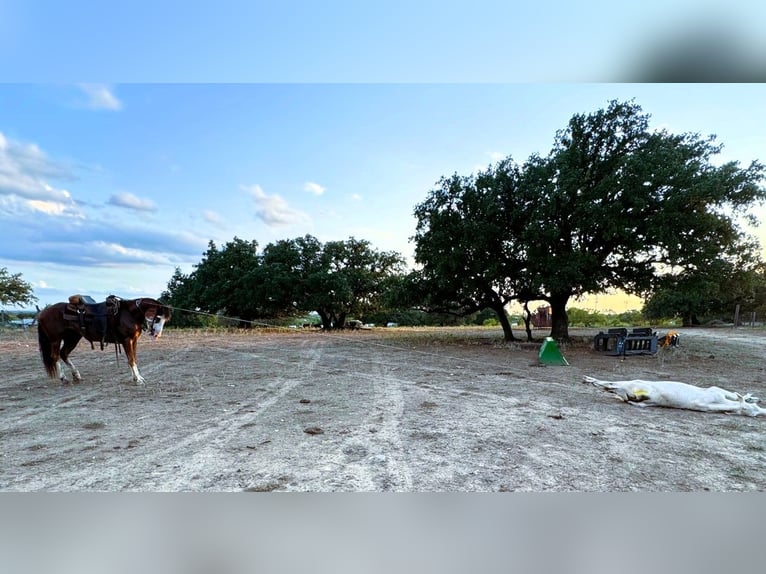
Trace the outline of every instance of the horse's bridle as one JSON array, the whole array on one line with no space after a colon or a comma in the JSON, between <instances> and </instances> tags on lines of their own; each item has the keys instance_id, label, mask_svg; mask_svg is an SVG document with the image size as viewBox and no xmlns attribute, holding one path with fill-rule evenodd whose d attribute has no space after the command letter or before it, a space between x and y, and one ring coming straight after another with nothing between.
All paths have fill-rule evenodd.
<instances>
[{"instance_id":1,"label":"horse's bridle","mask_svg":"<svg viewBox=\"0 0 766 574\"><path fill-rule=\"evenodd\" d=\"M163 319L161 319L158 306L154 316L151 321L151 325L148 327L150 336L154 336L155 328L155 324L159 323ZM142 297L134 300L134 303L138 309L143 315L146 323L146 312L140 307L143 301ZM144 323L144 327L146 330L146 326Z\"/></svg>"}]
</instances>

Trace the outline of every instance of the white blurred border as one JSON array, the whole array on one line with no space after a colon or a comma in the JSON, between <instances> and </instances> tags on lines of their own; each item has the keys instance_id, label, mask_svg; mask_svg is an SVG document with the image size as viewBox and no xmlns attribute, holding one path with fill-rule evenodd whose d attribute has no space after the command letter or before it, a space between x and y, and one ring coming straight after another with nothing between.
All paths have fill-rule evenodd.
<instances>
[{"instance_id":1,"label":"white blurred border","mask_svg":"<svg viewBox=\"0 0 766 574\"><path fill-rule=\"evenodd\" d=\"M0 495L0 554L5 572L21 573L94 574L160 573L165 574L229 574L253 572L309 572L317 574L416 572L462 573L466 572L497 573L540 571L591 574L680 572L713 573L757 569L766 498L758 494L511 494L303 494L247 493L239 494L69 494Z\"/></svg>"}]
</instances>

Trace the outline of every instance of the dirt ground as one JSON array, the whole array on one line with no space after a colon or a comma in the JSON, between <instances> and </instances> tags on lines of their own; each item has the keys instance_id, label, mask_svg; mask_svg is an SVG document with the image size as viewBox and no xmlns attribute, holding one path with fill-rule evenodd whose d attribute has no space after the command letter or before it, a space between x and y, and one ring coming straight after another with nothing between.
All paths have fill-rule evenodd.
<instances>
[{"instance_id":1,"label":"dirt ground","mask_svg":"<svg viewBox=\"0 0 766 574\"><path fill-rule=\"evenodd\" d=\"M139 340L139 365L147 384L133 385L123 354L117 363L113 346L101 351L82 341L72 356L85 381L64 385L46 378L37 350L36 329L0 332L0 491L444 491L753 491L766 489L766 418L628 406L580 380L585 374L604 379L678 380L703 386L714 385L766 397L766 332L759 329L697 329L681 331L681 348L651 356L629 356L625 360L596 353L587 342L597 330L570 332L583 340L562 348L570 366L538 366L538 345L504 344L499 329L409 329L399 328L327 334L311 330L228 332L166 330L161 341Z\"/></svg>"}]
</instances>

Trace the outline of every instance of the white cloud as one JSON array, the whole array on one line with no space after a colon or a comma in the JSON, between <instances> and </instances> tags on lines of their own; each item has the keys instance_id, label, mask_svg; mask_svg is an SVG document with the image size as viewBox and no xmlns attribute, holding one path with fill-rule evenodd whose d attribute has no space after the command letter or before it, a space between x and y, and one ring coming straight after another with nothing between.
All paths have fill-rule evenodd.
<instances>
[{"instance_id":1,"label":"white cloud","mask_svg":"<svg viewBox=\"0 0 766 574\"><path fill-rule=\"evenodd\" d=\"M104 258L110 260L112 265L116 265L125 262L137 262L153 264L171 264L168 255L160 252L128 247L115 242L96 241L92 243L92 248L103 253Z\"/></svg>"},{"instance_id":2,"label":"white cloud","mask_svg":"<svg viewBox=\"0 0 766 574\"><path fill-rule=\"evenodd\" d=\"M120 192L111 196L108 201L108 204L133 210L151 212L158 210L156 204L152 201L148 199L142 199L129 192Z\"/></svg>"},{"instance_id":3,"label":"white cloud","mask_svg":"<svg viewBox=\"0 0 766 574\"><path fill-rule=\"evenodd\" d=\"M314 194L318 196L322 195L326 190L326 188L317 183L313 182L306 182L304 185L304 191Z\"/></svg>"},{"instance_id":4,"label":"white cloud","mask_svg":"<svg viewBox=\"0 0 766 574\"><path fill-rule=\"evenodd\" d=\"M17 196L4 196L0 195L0 228L6 228L11 220L23 220L31 218L35 218L41 214L54 217L66 217L71 220L85 220L85 214L75 202L60 202L48 200L29 200L21 198ZM4 239L0 237L0 245Z\"/></svg>"},{"instance_id":5,"label":"white cloud","mask_svg":"<svg viewBox=\"0 0 766 574\"><path fill-rule=\"evenodd\" d=\"M85 217L67 189L57 188L48 183L47 179L75 179L68 169L49 159L37 145L18 142L7 138L0 132L0 214L6 217L22 217L41 213L51 216Z\"/></svg>"},{"instance_id":6,"label":"white cloud","mask_svg":"<svg viewBox=\"0 0 766 574\"><path fill-rule=\"evenodd\" d=\"M209 223L219 227L223 225L224 221L220 214L212 210L205 210L202 212L202 216L205 221Z\"/></svg>"},{"instance_id":7,"label":"white cloud","mask_svg":"<svg viewBox=\"0 0 766 574\"><path fill-rule=\"evenodd\" d=\"M509 155L498 151L491 151L484 154L489 160L489 162L484 164L477 163L473 167L473 173L484 172L490 167L504 159Z\"/></svg>"},{"instance_id":8,"label":"white cloud","mask_svg":"<svg viewBox=\"0 0 766 574\"><path fill-rule=\"evenodd\" d=\"M44 213L48 215L61 216L71 212L68 207L64 204L52 201L34 200L29 200L25 204L34 211Z\"/></svg>"},{"instance_id":9,"label":"white cloud","mask_svg":"<svg viewBox=\"0 0 766 574\"><path fill-rule=\"evenodd\" d=\"M122 103L112 92L111 88L107 86L99 84L82 84L78 87L89 97L87 104L91 109L100 109L116 111L122 109Z\"/></svg>"},{"instance_id":10,"label":"white cloud","mask_svg":"<svg viewBox=\"0 0 766 574\"><path fill-rule=\"evenodd\" d=\"M286 225L291 225L308 222L310 219L307 214L295 209L291 208L285 200L277 194L271 195L266 194L260 186L256 184L248 186L241 186L243 190L249 194L254 200L258 209L256 211L256 216L270 227Z\"/></svg>"},{"instance_id":11,"label":"white cloud","mask_svg":"<svg viewBox=\"0 0 766 574\"><path fill-rule=\"evenodd\" d=\"M498 162L504 159L508 155L501 152L493 151L494 152L489 152L489 156L491 161L494 163Z\"/></svg>"},{"instance_id":12,"label":"white cloud","mask_svg":"<svg viewBox=\"0 0 766 574\"><path fill-rule=\"evenodd\" d=\"M62 211L73 206L74 202L70 193L63 189L54 188L45 180L52 179L74 179L71 173L64 167L51 160L34 144L26 144L8 139L0 132L0 196L7 196L24 200L36 200L61 204Z\"/></svg>"},{"instance_id":13,"label":"white cloud","mask_svg":"<svg viewBox=\"0 0 766 574\"><path fill-rule=\"evenodd\" d=\"M351 196L351 199L355 201L360 201L362 200L362 196L361 195L357 193L353 193Z\"/></svg>"}]
</instances>

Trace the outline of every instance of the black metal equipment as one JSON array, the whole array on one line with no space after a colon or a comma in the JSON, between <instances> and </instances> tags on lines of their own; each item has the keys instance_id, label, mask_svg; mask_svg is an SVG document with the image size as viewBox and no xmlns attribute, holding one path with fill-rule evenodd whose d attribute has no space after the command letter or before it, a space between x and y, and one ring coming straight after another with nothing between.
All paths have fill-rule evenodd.
<instances>
[{"instance_id":1,"label":"black metal equipment","mask_svg":"<svg viewBox=\"0 0 766 574\"><path fill-rule=\"evenodd\" d=\"M635 328L629 333L627 328L615 328L608 329L607 333L601 332L594 337L594 349L605 354L615 356L621 356L643 354L655 354L658 349L658 338L656 332L653 333L651 328Z\"/></svg>"}]
</instances>

